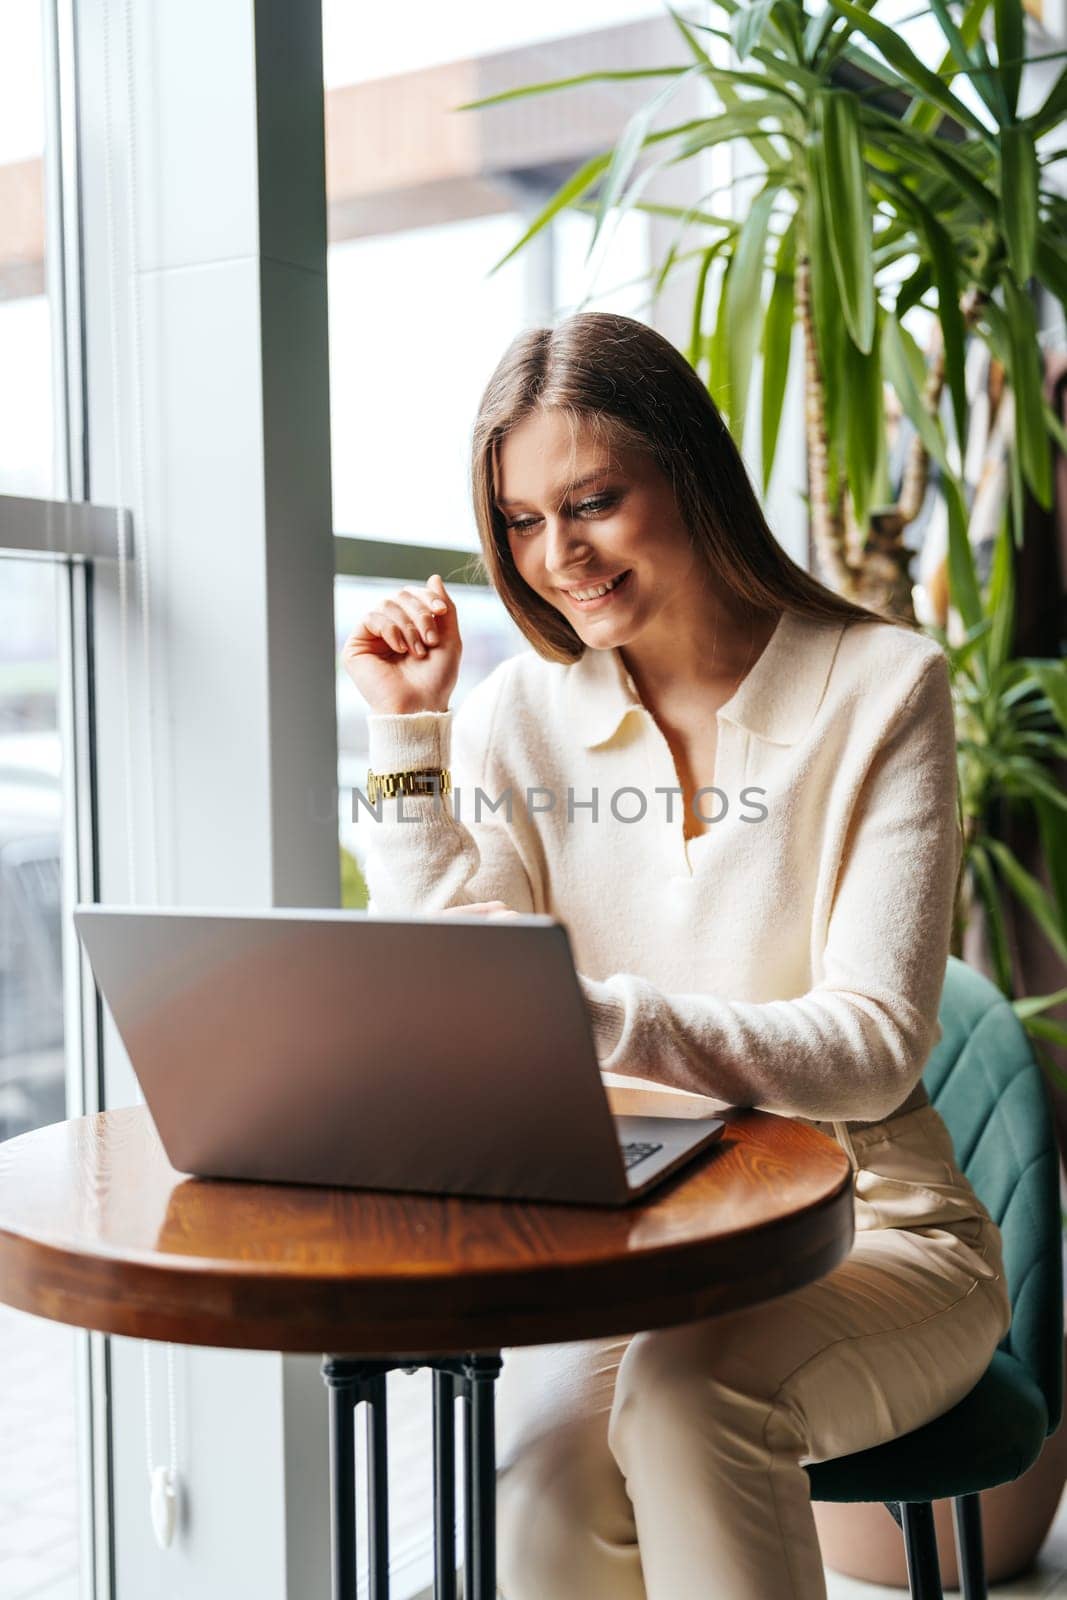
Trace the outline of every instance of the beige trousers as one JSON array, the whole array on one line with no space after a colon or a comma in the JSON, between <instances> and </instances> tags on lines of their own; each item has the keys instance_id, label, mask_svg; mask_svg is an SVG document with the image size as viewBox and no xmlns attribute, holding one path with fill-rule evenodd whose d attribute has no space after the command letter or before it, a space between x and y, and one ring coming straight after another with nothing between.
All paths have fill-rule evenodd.
<instances>
[{"instance_id":1,"label":"beige trousers","mask_svg":"<svg viewBox=\"0 0 1067 1600\"><path fill-rule=\"evenodd\" d=\"M824 1600L826 1588L804 1463L845 1456L907 1433L952 1407L978 1382L1011 1320L998 1229L957 1166L950 1136L937 1109L928 1106L844 1136L854 1163L856 1238L848 1259L821 1280L759 1305L677 1328L601 1340L506 1350L498 1391L498 1575L504 1600L760 1600Z\"/></svg>"}]
</instances>

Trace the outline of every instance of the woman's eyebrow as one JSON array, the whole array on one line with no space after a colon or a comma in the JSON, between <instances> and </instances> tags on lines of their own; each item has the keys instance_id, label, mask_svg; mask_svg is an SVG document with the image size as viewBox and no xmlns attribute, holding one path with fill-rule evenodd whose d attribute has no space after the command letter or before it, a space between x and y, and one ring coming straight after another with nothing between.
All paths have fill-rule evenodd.
<instances>
[{"instance_id":1,"label":"woman's eyebrow","mask_svg":"<svg viewBox=\"0 0 1067 1600\"><path fill-rule=\"evenodd\" d=\"M605 476L611 469L605 465L587 474L556 491L558 497L560 501L568 495ZM500 508L504 508L523 503L521 500L514 500L503 497L498 497L497 504Z\"/></svg>"}]
</instances>

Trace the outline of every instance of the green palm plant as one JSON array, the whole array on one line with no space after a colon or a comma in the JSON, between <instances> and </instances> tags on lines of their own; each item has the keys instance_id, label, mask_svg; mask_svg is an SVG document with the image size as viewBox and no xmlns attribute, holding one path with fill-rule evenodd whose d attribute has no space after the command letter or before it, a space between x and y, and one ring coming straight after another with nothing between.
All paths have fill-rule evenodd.
<instances>
[{"instance_id":1,"label":"green palm plant","mask_svg":"<svg viewBox=\"0 0 1067 1600\"><path fill-rule=\"evenodd\" d=\"M759 401L763 487L773 471L796 320L803 330L805 417L812 535L825 579L841 592L897 614L912 615L904 530L923 504L931 456L941 466L953 568L960 569L967 536L966 499L952 469L942 413L944 391L957 442L966 439L968 405L963 358L968 332L983 337L1006 370L1016 400L1011 501L1016 541L1021 542L1022 483L1047 507L1053 491L1048 433L1057 427L1043 400L1039 348L1028 286L1034 275L1067 306L1067 204L1043 184L1038 142L1067 113L1067 70L1036 113L1017 115L1024 42L1022 0L994 0L996 60L992 61L979 27L991 0L969 0L957 24L944 0L931 0L946 48L937 70L927 66L877 13L879 0L834 0L814 11L801 0L720 0L731 20L730 33L684 20L667 6L687 55L686 63L651 69L599 72L517 87L456 109L470 109L607 80L663 79L657 93L632 117L614 148L591 157L563 184L495 268L495 272L568 206L593 214L591 252L610 214L637 210L676 218L675 241L653 271L653 301L682 263L696 264L688 355L740 441L757 354L762 355ZM755 196L744 215L723 216L708 208L711 190L683 208L643 198L657 172L738 140L762 163ZM895 503L889 503L884 383L891 385L917 433ZM704 82L719 102L708 114L663 128L652 126L685 82ZM941 347L929 365L903 321L918 303L935 313ZM955 93L955 77L967 76L981 98L982 116ZM892 579L873 579L863 552L877 548L882 572L895 571ZM713 42L731 46L740 66L716 65ZM694 227L704 234L698 247L682 249L683 236Z\"/></svg>"},{"instance_id":2,"label":"green palm plant","mask_svg":"<svg viewBox=\"0 0 1067 1600\"><path fill-rule=\"evenodd\" d=\"M1067 1000L1067 987L1048 995L1016 998L1008 932L1007 906L1013 901L1033 920L1067 971L1067 796L1049 771L1048 760L1067 758L1067 673L1061 660L1012 656L1014 589L1009 523L1005 518L996 546L988 585L982 593L971 565L965 637L953 643L943 629L930 627L948 656L956 715L959 792L964 855L952 948L959 955L971 896L983 909L994 978L1011 1001L1047 1070L1067 1086L1067 1081L1042 1043L1067 1046L1067 1026L1043 1014ZM1051 887L1047 889L1025 868L1003 839L1003 819L1008 809L1019 810L1038 831Z\"/></svg>"},{"instance_id":3,"label":"green palm plant","mask_svg":"<svg viewBox=\"0 0 1067 1600\"><path fill-rule=\"evenodd\" d=\"M340 845L340 872L341 906L346 909L366 909L368 904L368 889L357 859L344 845Z\"/></svg>"}]
</instances>

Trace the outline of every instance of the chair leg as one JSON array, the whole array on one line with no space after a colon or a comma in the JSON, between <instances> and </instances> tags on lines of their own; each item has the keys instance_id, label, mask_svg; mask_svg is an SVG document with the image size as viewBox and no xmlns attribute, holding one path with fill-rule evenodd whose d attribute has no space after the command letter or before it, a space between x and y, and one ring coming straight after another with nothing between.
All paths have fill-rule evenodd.
<instances>
[{"instance_id":1,"label":"chair leg","mask_svg":"<svg viewBox=\"0 0 1067 1600\"><path fill-rule=\"evenodd\" d=\"M932 1504L928 1502L900 1502L911 1600L943 1600L938 1551Z\"/></svg>"},{"instance_id":2,"label":"chair leg","mask_svg":"<svg viewBox=\"0 0 1067 1600\"><path fill-rule=\"evenodd\" d=\"M980 1498L977 1493L955 1497L954 1502L954 1529L962 1600L987 1600L988 1594L985 1569Z\"/></svg>"}]
</instances>

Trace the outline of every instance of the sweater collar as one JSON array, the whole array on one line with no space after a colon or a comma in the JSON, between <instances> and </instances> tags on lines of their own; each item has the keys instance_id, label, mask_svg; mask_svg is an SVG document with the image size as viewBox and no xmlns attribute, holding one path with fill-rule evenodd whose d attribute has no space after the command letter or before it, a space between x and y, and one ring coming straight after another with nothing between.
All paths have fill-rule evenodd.
<instances>
[{"instance_id":1,"label":"sweater collar","mask_svg":"<svg viewBox=\"0 0 1067 1600\"><path fill-rule=\"evenodd\" d=\"M792 745L804 736L821 703L844 623L819 621L788 610L783 612L768 643L733 695L717 712L721 719L773 743ZM643 708L640 696L617 648L602 650L587 647L580 658L566 668L565 692L569 722L584 746L590 748L609 740L630 710Z\"/></svg>"}]
</instances>

